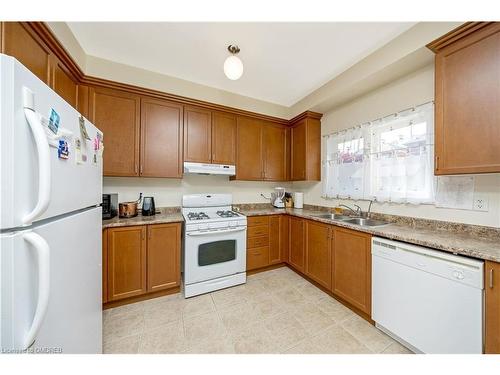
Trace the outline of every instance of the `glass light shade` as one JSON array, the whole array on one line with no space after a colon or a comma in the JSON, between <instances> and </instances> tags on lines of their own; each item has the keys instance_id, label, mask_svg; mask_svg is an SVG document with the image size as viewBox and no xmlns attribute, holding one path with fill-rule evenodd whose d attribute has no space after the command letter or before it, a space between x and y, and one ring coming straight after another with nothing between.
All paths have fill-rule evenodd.
<instances>
[{"instance_id":1,"label":"glass light shade","mask_svg":"<svg viewBox=\"0 0 500 375\"><path fill-rule=\"evenodd\" d=\"M227 58L224 63L224 72L227 77L228 78L232 80L236 80L240 78L242 76L243 72L243 63L237 56L233 55Z\"/></svg>"}]
</instances>

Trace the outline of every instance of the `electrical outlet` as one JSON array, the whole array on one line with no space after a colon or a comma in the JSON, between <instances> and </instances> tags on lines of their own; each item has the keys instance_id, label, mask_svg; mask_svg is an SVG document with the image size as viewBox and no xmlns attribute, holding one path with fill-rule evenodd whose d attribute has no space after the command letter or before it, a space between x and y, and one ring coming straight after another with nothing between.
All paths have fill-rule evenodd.
<instances>
[{"instance_id":1,"label":"electrical outlet","mask_svg":"<svg viewBox=\"0 0 500 375\"><path fill-rule=\"evenodd\" d=\"M485 195L479 194L474 196L474 205L473 209L477 211L488 211L488 197Z\"/></svg>"}]
</instances>

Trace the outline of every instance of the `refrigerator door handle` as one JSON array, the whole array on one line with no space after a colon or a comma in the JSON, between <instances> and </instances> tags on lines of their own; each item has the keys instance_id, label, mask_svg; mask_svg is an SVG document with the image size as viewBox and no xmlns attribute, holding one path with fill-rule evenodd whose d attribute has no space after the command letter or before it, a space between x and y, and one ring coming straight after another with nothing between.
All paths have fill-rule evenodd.
<instances>
[{"instance_id":1,"label":"refrigerator door handle","mask_svg":"<svg viewBox=\"0 0 500 375\"><path fill-rule=\"evenodd\" d=\"M23 218L23 224L30 224L38 217L45 212L50 202L51 182L51 174L50 153L48 141L44 130L39 118L34 109L34 95L32 91L23 86L24 112L34 138L36 144L39 170L38 173L38 200L36 205L32 211Z\"/></svg>"},{"instance_id":2,"label":"refrigerator door handle","mask_svg":"<svg viewBox=\"0 0 500 375\"><path fill-rule=\"evenodd\" d=\"M46 240L38 234L33 232L28 232L23 235L23 239L25 240L33 246L37 253L38 283L38 299L35 312L31 326L24 338L23 345L24 350L28 349L33 344L41 326L47 310L49 300L50 288L50 249Z\"/></svg>"}]
</instances>

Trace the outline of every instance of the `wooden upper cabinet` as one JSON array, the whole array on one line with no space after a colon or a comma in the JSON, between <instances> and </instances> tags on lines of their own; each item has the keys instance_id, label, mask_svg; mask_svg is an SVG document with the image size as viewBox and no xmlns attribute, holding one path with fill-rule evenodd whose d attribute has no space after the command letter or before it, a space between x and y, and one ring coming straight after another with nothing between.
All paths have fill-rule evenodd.
<instances>
[{"instance_id":1,"label":"wooden upper cabinet","mask_svg":"<svg viewBox=\"0 0 500 375\"><path fill-rule=\"evenodd\" d=\"M182 148L182 132L183 110L182 105L162 100L147 98L142 98L141 103L141 120L140 175L148 177L166 177L181 178L183 173ZM106 143L106 132L104 136Z\"/></svg>"},{"instance_id":2,"label":"wooden upper cabinet","mask_svg":"<svg viewBox=\"0 0 500 375\"><path fill-rule=\"evenodd\" d=\"M78 85L77 88L77 101L76 108L80 113L82 115L87 118L89 118L89 90L90 90L89 86L85 85Z\"/></svg>"},{"instance_id":3,"label":"wooden upper cabinet","mask_svg":"<svg viewBox=\"0 0 500 375\"><path fill-rule=\"evenodd\" d=\"M476 173L500 172L500 27L500 23L468 23L428 45L435 53L435 175Z\"/></svg>"},{"instance_id":4,"label":"wooden upper cabinet","mask_svg":"<svg viewBox=\"0 0 500 375\"><path fill-rule=\"evenodd\" d=\"M113 301L129 297L140 295L146 292L146 226L131 226L127 227L111 228L107 229L108 235L108 300Z\"/></svg>"},{"instance_id":5,"label":"wooden upper cabinet","mask_svg":"<svg viewBox=\"0 0 500 375\"><path fill-rule=\"evenodd\" d=\"M32 33L24 23L20 22L2 22L2 53L15 57L18 61L26 67L45 83L49 84L50 75L49 68L50 50L40 38Z\"/></svg>"},{"instance_id":6,"label":"wooden upper cabinet","mask_svg":"<svg viewBox=\"0 0 500 375\"><path fill-rule=\"evenodd\" d=\"M492 354L500 354L500 263L486 261L485 264L485 353Z\"/></svg>"},{"instance_id":7,"label":"wooden upper cabinet","mask_svg":"<svg viewBox=\"0 0 500 375\"><path fill-rule=\"evenodd\" d=\"M315 114L310 114L307 111L306 114L301 116L299 120L292 120L291 137L291 167L290 165L291 180L296 181L306 180L317 181L321 181L321 125L320 121L321 115Z\"/></svg>"},{"instance_id":8,"label":"wooden upper cabinet","mask_svg":"<svg viewBox=\"0 0 500 375\"><path fill-rule=\"evenodd\" d=\"M212 155L212 143L211 139L212 119L211 111L202 108L186 106L184 108L184 161L191 162L211 163Z\"/></svg>"},{"instance_id":9,"label":"wooden upper cabinet","mask_svg":"<svg viewBox=\"0 0 500 375\"><path fill-rule=\"evenodd\" d=\"M212 163L217 164L221 164L236 165L236 143L237 123L236 116L228 113L218 112L214 112L212 115L212 132L211 136L212 146Z\"/></svg>"},{"instance_id":10,"label":"wooden upper cabinet","mask_svg":"<svg viewBox=\"0 0 500 375\"><path fill-rule=\"evenodd\" d=\"M104 138L105 150L103 154L104 161L103 172L105 176L139 176L139 148L140 126L140 96L123 91L98 87L91 87L89 93L89 119L104 133Z\"/></svg>"},{"instance_id":11,"label":"wooden upper cabinet","mask_svg":"<svg viewBox=\"0 0 500 375\"><path fill-rule=\"evenodd\" d=\"M283 126L277 125L270 123L263 123L263 143L264 147L263 162L263 167L264 169L263 174L264 180L277 181L283 181L287 179L287 165L288 167L287 158L288 158L286 137L287 133L287 128Z\"/></svg>"},{"instance_id":12,"label":"wooden upper cabinet","mask_svg":"<svg viewBox=\"0 0 500 375\"><path fill-rule=\"evenodd\" d=\"M306 160L305 156L306 152L306 120L303 120L296 124L295 124L291 130L291 180L306 180Z\"/></svg>"},{"instance_id":13,"label":"wooden upper cabinet","mask_svg":"<svg viewBox=\"0 0 500 375\"><path fill-rule=\"evenodd\" d=\"M262 130L262 121L246 117L238 117L237 122L237 152L236 175L236 179L245 180L263 180L263 162L262 157L263 153Z\"/></svg>"},{"instance_id":14,"label":"wooden upper cabinet","mask_svg":"<svg viewBox=\"0 0 500 375\"><path fill-rule=\"evenodd\" d=\"M148 235L147 246L147 291L155 291L172 288L180 285L180 281L181 233L181 223L170 223L164 224L149 225L147 228Z\"/></svg>"},{"instance_id":15,"label":"wooden upper cabinet","mask_svg":"<svg viewBox=\"0 0 500 375\"><path fill-rule=\"evenodd\" d=\"M305 220L301 218L293 217L293 215L290 219L290 227L289 225L290 234L289 236L290 240L289 263L295 268L299 271L304 272L305 260Z\"/></svg>"},{"instance_id":16,"label":"wooden upper cabinet","mask_svg":"<svg viewBox=\"0 0 500 375\"><path fill-rule=\"evenodd\" d=\"M76 81L66 67L55 56L51 56L50 61L50 84L53 89L57 93L68 103L75 108L77 107L78 89L77 83Z\"/></svg>"},{"instance_id":17,"label":"wooden upper cabinet","mask_svg":"<svg viewBox=\"0 0 500 375\"><path fill-rule=\"evenodd\" d=\"M343 299L369 316L371 316L371 236L362 232L341 228L335 227L333 232L332 249L333 292Z\"/></svg>"},{"instance_id":18,"label":"wooden upper cabinet","mask_svg":"<svg viewBox=\"0 0 500 375\"><path fill-rule=\"evenodd\" d=\"M305 274L322 286L329 290L332 290L332 263L331 240L331 234L332 230L331 225L321 223L313 221L306 221L306 249Z\"/></svg>"}]
</instances>

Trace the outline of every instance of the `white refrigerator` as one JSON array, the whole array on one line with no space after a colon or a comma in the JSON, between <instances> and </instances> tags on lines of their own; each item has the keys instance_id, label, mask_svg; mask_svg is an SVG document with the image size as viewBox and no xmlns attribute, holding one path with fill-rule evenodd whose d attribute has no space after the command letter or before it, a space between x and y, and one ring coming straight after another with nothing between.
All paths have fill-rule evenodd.
<instances>
[{"instance_id":1,"label":"white refrigerator","mask_svg":"<svg viewBox=\"0 0 500 375\"><path fill-rule=\"evenodd\" d=\"M102 265L101 241L102 219L101 215L103 134L25 67L12 57L0 54L0 200L0 313L0 346L3 353L23 352L46 353L102 353L101 269Z\"/></svg>"}]
</instances>

